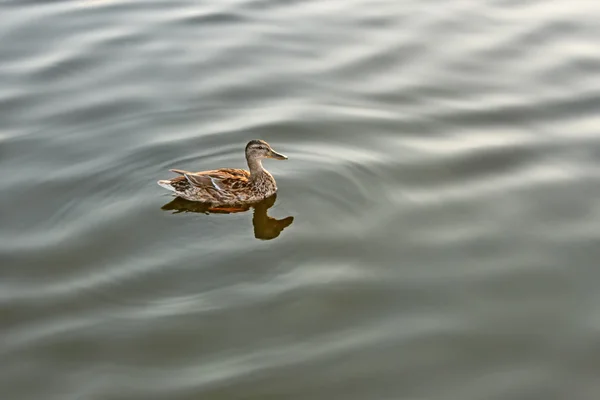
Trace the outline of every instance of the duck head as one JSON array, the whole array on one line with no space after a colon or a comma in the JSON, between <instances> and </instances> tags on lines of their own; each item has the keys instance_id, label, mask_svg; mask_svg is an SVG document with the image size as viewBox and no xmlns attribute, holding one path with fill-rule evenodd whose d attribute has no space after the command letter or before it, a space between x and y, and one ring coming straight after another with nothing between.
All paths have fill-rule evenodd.
<instances>
[{"instance_id":1,"label":"duck head","mask_svg":"<svg viewBox=\"0 0 600 400\"><path fill-rule=\"evenodd\" d=\"M262 140L251 140L247 145L245 151L247 160L252 160L269 158L279 160L287 160L288 157L273 150L270 145L266 142Z\"/></svg>"}]
</instances>

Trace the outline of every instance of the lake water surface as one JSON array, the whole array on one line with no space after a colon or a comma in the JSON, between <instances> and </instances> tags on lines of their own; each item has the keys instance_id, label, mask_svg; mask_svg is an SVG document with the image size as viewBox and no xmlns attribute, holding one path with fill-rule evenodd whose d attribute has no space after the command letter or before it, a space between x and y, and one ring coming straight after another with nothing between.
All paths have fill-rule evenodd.
<instances>
[{"instance_id":1,"label":"lake water surface","mask_svg":"<svg viewBox=\"0 0 600 400\"><path fill-rule=\"evenodd\" d=\"M600 390L600 1L410 0L61 1L6 0L0 2L0 388L2 400L187 400L196 399L402 400L598 400ZM174 198L155 182L172 176L168 168L195 170L245 166L243 150L248 140L263 138L290 160L264 162L280 186L277 198L243 213L213 213Z\"/></svg>"}]
</instances>

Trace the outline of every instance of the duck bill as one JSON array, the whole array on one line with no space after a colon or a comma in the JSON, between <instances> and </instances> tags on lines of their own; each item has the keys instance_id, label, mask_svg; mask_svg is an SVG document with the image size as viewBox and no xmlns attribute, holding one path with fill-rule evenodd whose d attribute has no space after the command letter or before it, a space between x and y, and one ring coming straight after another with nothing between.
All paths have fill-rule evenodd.
<instances>
[{"instance_id":1,"label":"duck bill","mask_svg":"<svg viewBox=\"0 0 600 400\"><path fill-rule=\"evenodd\" d=\"M288 157L273 150L271 150L270 157L271 158L278 160L287 160L288 158Z\"/></svg>"}]
</instances>

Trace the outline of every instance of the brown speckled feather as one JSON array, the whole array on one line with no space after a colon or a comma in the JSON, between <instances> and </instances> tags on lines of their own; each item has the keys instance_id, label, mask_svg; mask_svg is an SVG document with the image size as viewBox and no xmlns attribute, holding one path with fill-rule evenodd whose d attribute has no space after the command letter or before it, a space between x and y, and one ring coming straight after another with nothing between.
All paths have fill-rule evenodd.
<instances>
[{"instance_id":1,"label":"brown speckled feather","mask_svg":"<svg viewBox=\"0 0 600 400\"><path fill-rule=\"evenodd\" d=\"M182 175L166 181L172 187L176 194L188 200L199 201L216 204L235 204L259 201L275 193L277 189L273 177L266 171L251 179L248 171L241 169L228 169L224 169L196 172L191 172L180 170L172 171Z\"/></svg>"},{"instance_id":2,"label":"brown speckled feather","mask_svg":"<svg viewBox=\"0 0 600 400\"><path fill-rule=\"evenodd\" d=\"M193 172L177 169L171 169L171 171L180 175L172 179L158 181L159 185L174 192L178 196L188 200L223 206L229 205L246 204L258 202L276 193L277 187L273 176L262 167L261 160L267 158L284 160L288 157L274 151L267 143L261 140L251 140L247 145L245 150L247 163L251 172L241 169L227 168L197 172Z\"/></svg>"},{"instance_id":3,"label":"brown speckled feather","mask_svg":"<svg viewBox=\"0 0 600 400\"><path fill-rule=\"evenodd\" d=\"M225 190L240 189L250 184L250 172L240 169L220 169L218 170L214 170L192 173L186 172L184 175L191 184L200 188L214 188L221 191Z\"/></svg>"}]
</instances>

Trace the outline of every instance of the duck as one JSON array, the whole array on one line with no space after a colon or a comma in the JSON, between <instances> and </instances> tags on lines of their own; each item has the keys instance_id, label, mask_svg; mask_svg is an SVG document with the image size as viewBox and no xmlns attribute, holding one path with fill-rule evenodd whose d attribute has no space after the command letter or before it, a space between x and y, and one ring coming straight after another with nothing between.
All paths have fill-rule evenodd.
<instances>
[{"instance_id":1,"label":"duck","mask_svg":"<svg viewBox=\"0 0 600 400\"><path fill-rule=\"evenodd\" d=\"M191 172L179 169L170 169L170 171L180 175L175 178L157 181L158 185L173 192L177 196L189 201L201 202L213 207L237 206L259 202L277 193L277 186L274 178L262 165L262 159L288 160L288 157L275 151L265 140L255 139L248 142L245 148L245 156L249 170L229 168L225 168L196 172Z\"/></svg>"}]
</instances>

